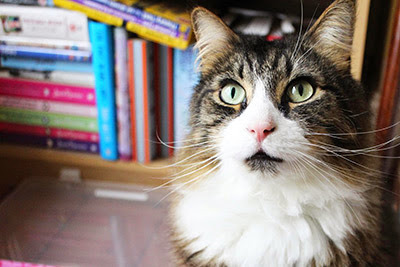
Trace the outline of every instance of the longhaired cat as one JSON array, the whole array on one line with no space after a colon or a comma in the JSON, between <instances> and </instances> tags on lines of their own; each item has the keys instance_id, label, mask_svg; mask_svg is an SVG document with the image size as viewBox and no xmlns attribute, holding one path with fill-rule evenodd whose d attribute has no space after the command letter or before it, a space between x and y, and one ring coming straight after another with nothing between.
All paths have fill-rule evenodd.
<instances>
[{"instance_id":1,"label":"longhaired cat","mask_svg":"<svg viewBox=\"0 0 400 267\"><path fill-rule=\"evenodd\" d=\"M191 103L190 133L178 156L178 168L174 181L174 197L171 207L172 240L179 266L379 266L383 264L380 250L382 243L380 235L380 192L375 159L361 152L374 147L371 132L369 108L363 88L351 77L350 68L355 11L355 0L335 0L306 33L271 42L255 36L238 36L216 16L204 8L195 8L191 15L199 53L201 80L195 88Z\"/></svg>"}]
</instances>

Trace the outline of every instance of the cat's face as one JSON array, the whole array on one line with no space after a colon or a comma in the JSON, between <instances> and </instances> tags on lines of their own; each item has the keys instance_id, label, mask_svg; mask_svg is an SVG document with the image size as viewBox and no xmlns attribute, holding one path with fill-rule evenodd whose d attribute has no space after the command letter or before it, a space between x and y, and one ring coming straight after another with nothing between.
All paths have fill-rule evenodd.
<instances>
[{"instance_id":1,"label":"cat's face","mask_svg":"<svg viewBox=\"0 0 400 267\"><path fill-rule=\"evenodd\" d=\"M198 39L199 57L201 64L201 80L195 91L191 105L191 138L212 147L204 156L215 157L223 163L244 165L251 171L271 175L288 171L296 171L298 165L306 166L319 160L339 166L345 166L347 161L339 157L332 157L342 149L354 149L365 144L366 140L357 138L352 133L368 130L368 110L363 90L352 78L350 72L350 61L354 6L354 1L337 1L336 5L331 6L306 34L290 36L276 42L267 42L261 38L236 35L216 17L204 9L196 9L193 13L194 28Z\"/></svg>"}]
</instances>

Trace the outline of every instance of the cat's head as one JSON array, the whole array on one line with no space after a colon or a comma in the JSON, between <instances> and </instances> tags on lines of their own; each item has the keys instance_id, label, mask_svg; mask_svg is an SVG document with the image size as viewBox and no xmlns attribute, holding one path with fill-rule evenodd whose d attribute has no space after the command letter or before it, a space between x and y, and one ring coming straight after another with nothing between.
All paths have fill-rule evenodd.
<instances>
[{"instance_id":1,"label":"cat's head","mask_svg":"<svg viewBox=\"0 0 400 267\"><path fill-rule=\"evenodd\" d=\"M205 161L213 156L219 162L246 166L252 172L258 172L272 176L279 172L291 171L301 161L306 166L319 160L338 166L347 166L345 151L355 149L366 145L366 138L353 133L369 130L368 115L368 107L363 89L351 76L350 67L355 10L355 1L347 0L336 0L306 32L303 26L302 33L268 43L264 38L252 36L240 36L227 27L217 16L202 8L197 8L192 12L192 17L199 55L201 78L195 90L191 104L191 144L200 144L189 153L197 153L193 158Z\"/></svg>"}]
</instances>

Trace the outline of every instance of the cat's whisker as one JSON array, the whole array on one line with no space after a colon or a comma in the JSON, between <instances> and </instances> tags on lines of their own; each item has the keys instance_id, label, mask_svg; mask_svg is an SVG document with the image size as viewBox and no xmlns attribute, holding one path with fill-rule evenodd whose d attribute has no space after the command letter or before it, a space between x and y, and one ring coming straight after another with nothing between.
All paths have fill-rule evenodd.
<instances>
[{"instance_id":1,"label":"cat's whisker","mask_svg":"<svg viewBox=\"0 0 400 267\"><path fill-rule=\"evenodd\" d=\"M368 154L368 153L372 153L384 151L389 150L395 148L400 145L400 143L396 143L393 145L387 147L386 145L390 144L399 139L400 139L400 136L397 136L387 141L380 144L379 144L369 147L357 149L348 149L344 148L318 141L314 141L317 143L308 143L310 144L303 143L303 144L320 148L328 152L334 152L341 153L341 155L346 156L364 155L374 157L382 158L386 158L386 156L376 155L372 154ZM392 158L396 158L398 157L394 157Z\"/></svg>"},{"instance_id":2,"label":"cat's whisker","mask_svg":"<svg viewBox=\"0 0 400 267\"><path fill-rule=\"evenodd\" d=\"M180 166L180 164L196 157L197 156L207 152L211 151L216 148L215 146L211 146L211 147L201 150L193 154L172 164L161 166L154 167L146 165L142 163L138 163L145 168L150 169L166 169L178 166Z\"/></svg>"},{"instance_id":3,"label":"cat's whisker","mask_svg":"<svg viewBox=\"0 0 400 267\"><path fill-rule=\"evenodd\" d=\"M220 157L220 154L216 154L216 155L209 157L206 159L202 161L198 162L197 161L191 164L184 165L181 167L188 167L183 169L176 173L175 173L173 177L176 177L190 170L191 169L195 168L199 166L203 166L203 164L208 162L210 161L214 161ZM197 170L199 170L198 168Z\"/></svg>"},{"instance_id":4,"label":"cat's whisker","mask_svg":"<svg viewBox=\"0 0 400 267\"><path fill-rule=\"evenodd\" d=\"M376 182L374 183L370 182L360 179L361 177L360 176L356 176L349 173L349 169L333 165L328 164L310 155L307 155L303 153L301 153L300 157L304 159L304 157L305 157L312 161L315 161L316 163L324 165L327 169L329 169L339 175L339 176L355 182L360 183L365 186L368 186L367 190L368 189L377 188L384 191L392 194L398 196L400 196L400 195L394 192L389 190L382 186L380 186L378 180L373 180ZM362 170L358 170L358 172L363 173L368 176L373 177L370 172L367 172ZM335 179L338 179L340 182L345 183L339 179L337 178L339 177L331 176Z\"/></svg>"},{"instance_id":5,"label":"cat's whisker","mask_svg":"<svg viewBox=\"0 0 400 267\"><path fill-rule=\"evenodd\" d=\"M218 164L206 172L186 182L178 184L180 185L176 187L173 190L167 194L157 202L155 206L159 205L161 202L173 194L181 189L188 184L195 182L197 182L202 178L208 175L214 171L221 166L221 163L218 163Z\"/></svg>"},{"instance_id":6,"label":"cat's whisker","mask_svg":"<svg viewBox=\"0 0 400 267\"><path fill-rule=\"evenodd\" d=\"M336 178L335 177L324 170L320 168L308 160L303 158L307 164L320 174L322 178L325 178L324 181L327 181L332 187L336 192L336 195L340 197L349 208L353 214L357 219L360 225L362 225L362 221L348 202L340 192L337 187L333 184L333 182L326 178L325 175L330 175L328 176ZM352 188L348 185L343 182L345 186L350 190L352 190ZM318 177L317 175L313 175L318 181L322 182ZM342 182L340 179L335 179L337 180ZM322 170L325 174L321 173Z\"/></svg>"},{"instance_id":7,"label":"cat's whisker","mask_svg":"<svg viewBox=\"0 0 400 267\"><path fill-rule=\"evenodd\" d=\"M299 48L300 41L302 34L303 25L304 19L304 13L303 0L300 0L301 8L300 28L297 40L292 54L290 58L290 61L292 61L294 56L296 55L297 51Z\"/></svg>"},{"instance_id":8,"label":"cat's whisker","mask_svg":"<svg viewBox=\"0 0 400 267\"><path fill-rule=\"evenodd\" d=\"M397 123L392 124L389 126L373 130L360 132L334 133L327 133L309 132L306 134L311 135L319 135L332 137L333 136L348 136L361 135L372 134L388 130L393 128L399 125L400 123L400 121L395 122Z\"/></svg>"},{"instance_id":9,"label":"cat's whisker","mask_svg":"<svg viewBox=\"0 0 400 267\"><path fill-rule=\"evenodd\" d=\"M171 184L180 179L191 175L195 173L204 169L213 164L218 160L219 156L218 154L213 157L210 158L203 162L204 163L208 162L208 163L203 165L199 168L197 168L187 173L185 173L187 171L193 168L194 167L192 167L185 169L183 173L185 174L174 176L173 178L159 186L149 189L148 190L148 191L152 191L157 190L163 188L167 185Z\"/></svg>"},{"instance_id":10,"label":"cat's whisker","mask_svg":"<svg viewBox=\"0 0 400 267\"><path fill-rule=\"evenodd\" d=\"M160 139L157 141L151 141L154 143L160 144L166 147L176 149L182 149L186 148L197 147L206 144L213 143L211 142L213 141L209 140L202 142L197 143L185 146L175 146L170 144L173 143L177 143L175 142L164 142L164 141Z\"/></svg>"}]
</instances>

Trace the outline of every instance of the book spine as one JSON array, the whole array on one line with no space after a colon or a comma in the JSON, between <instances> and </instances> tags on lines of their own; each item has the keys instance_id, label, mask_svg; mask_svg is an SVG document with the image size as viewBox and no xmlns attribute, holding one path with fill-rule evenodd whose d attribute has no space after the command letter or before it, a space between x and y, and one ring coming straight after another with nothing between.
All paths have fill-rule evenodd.
<instances>
[{"instance_id":1,"label":"book spine","mask_svg":"<svg viewBox=\"0 0 400 267\"><path fill-rule=\"evenodd\" d=\"M127 22L126 25L127 30L134 32L145 38L183 49L187 47L190 41L191 35L191 30L190 21L184 24L178 23L179 19L176 21L171 20L162 16L162 14L158 15L152 14L151 12L113 1L97 0L55 0L55 4L62 7L70 9L82 11L89 17L111 25L119 26L123 25L123 21Z\"/></svg>"},{"instance_id":2,"label":"book spine","mask_svg":"<svg viewBox=\"0 0 400 267\"><path fill-rule=\"evenodd\" d=\"M134 70L133 74L134 78L134 93L135 109L136 109L135 113L136 119L135 117L136 139L136 158L138 162L145 163L145 137L144 130L145 118L144 105L145 107L144 98L144 77L146 77L144 74L146 70L144 64L144 59L143 52L145 43L144 40L135 39L133 42L133 62Z\"/></svg>"},{"instance_id":3,"label":"book spine","mask_svg":"<svg viewBox=\"0 0 400 267\"><path fill-rule=\"evenodd\" d=\"M0 27L0 36L8 35L9 36L21 36L37 38L42 38L66 40L77 41L89 41L88 24L87 17L83 14L74 11L44 7L5 5L0 5L0 14L2 25L4 27Z\"/></svg>"},{"instance_id":4,"label":"book spine","mask_svg":"<svg viewBox=\"0 0 400 267\"><path fill-rule=\"evenodd\" d=\"M117 26L122 26L124 20L116 16L111 15L107 13L107 9L102 8L90 2L84 3L79 3L74 1L64 0L54 0L54 4L57 6L62 7L68 9L79 11L87 15L87 17L112 25Z\"/></svg>"},{"instance_id":5,"label":"book spine","mask_svg":"<svg viewBox=\"0 0 400 267\"><path fill-rule=\"evenodd\" d=\"M96 105L95 93L93 88L73 86L68 85L36 81L20 79L0 78L0 94L9 96L13 96L31 98L35 98L44 100L65 102L89 105Z\"/></svg>"},{"instance_id":6,"label":"book spine","mask_svg":"<svg viewBox=\"0 0 400 267\"><path fill-rule=\"evenodd\" d=\"M69 50L80 51L91 51L91 46L89 41L79 41L63 40L44 38L39 38L20 36L10 36L6 35L4 36L0 36L0 43L5 45L14 46L40 47L44 48L57 49Z\"/></svg>"},{"instance_id":7,"label":"book spine","mask_svg":"<svg viewBox=\"0 0 400 267\"><path fill-rule=\"evenodd\" d=\"M127 64L127 33L125 29L121 28L115 28L114 31L115 57L115 62L116 92L115 90L116 98L117 117L118 133L118 148L119 158L125 160L130 160L132 157L131 130L129 96Z\"/></svg>"},{"instance_id":8,"label":"book spine","mask_svg":"<svg viewBox=\"0 0 400 267\"><path fill-rule=\"evenodd\" d=\"M153 77L152 77L154 69L153 59L153 43L140 39L136 39L133 41L134 49L133 47L134 59L135 93L136 121L136 126L137 148L136 152L138 161L142 163L147 163L152 160L156 152L154 144L155 131L154 124L154 96Z\"/></svg>"},{"instance_id":9,"label":"book spine","mask_svg":"<svg viewBox=\"0 0 400 267\"><path fill-rule=\"evenodd\" d=\"M174 37L179 36L179 23L174 22L169 20L155 15L145 11L145 10L113 1L103 0L71 0L71 1L81 5L87 6L92 8L96 10L102 11L110 15L121 18L125 21L151 28L170 35Z\"/></svg>"},{"instance_id":10,"label":"book spine","mask_svg":"<svg viewBox=\"0 0 400 267\"><path fill-rule=\"evenodd\" d=\"M164 157L169 157L173 156L174 151L172 143L174 140L173 133L174 135L173 100L173 48L160 45L160 63L159 65L160 73L160 136L162 141L168 143L166 144L171 144L170 147L163 145L161 151L161 155Z\"/></svg>"},{"instance_id":11,"label":"book spine","mask_svg":"<svg viewBox=\"0 0 400 267\"><path fill-rule=\"evenodd\" d=\"M0 95L0 106L21 109L28 110L39 111L69 115L89 117L93 118L97 118L97 110L96 106L89 106L85 105L73 104L62 102L48 101L36 99L23 98L17 97L6 96Z\"/></svg>"},{"instance_id":12,"label":"book spine","mask_svg":"<svg viewBox=\"0 0 400 267\"><path fill-rule=\"evenodd\" d=\"M129 39L128 44L128 83L129 87L130 105L130 109L131 131L132 153L132 159L133 161L137 161L137 136L136 131L137 133L136 118L136 102L135 77L134 70L135 72L134 61L134 41Z\"/></svg>"},{"instance_id":13,"label":"book spine","mask_svg":"<svg viewBox=\"0 0 400 267\"><path fill-rule=\"evenodd\" d=\"M91 73L93 70L91 62L72 62L64 61L48 60L27 58L23 58L7 56L1 56L0 61L2 67L14 69L19 69L41 71L59 71L76 72L80 72Z\"/></svg>"},{"instance_id":14,"label":"book spine","mask_svg":"<svg viewBox=\"0 0 400 267\"><path fill-rule=\"evenodd\" d=\"M49 127L56 128L63 128L71 130L85 131L92 132L98 132L97 119L79 116L74 116L61 114L57 114L27 110L13 109L15 108L0 107L0 121L5 122L23 124Z\"/></svg>"},{"instance_id":15,"label":"book spine","mask_svg":"<svg viewBox=\"0 0 400 267\"><path fill-rule=\"evenodd\" d=\"M94 88L94 75L91 73L72 72L56 71L49 72L41 71L31 71L16 69L10 69L6 70L0 71L0 77L7 78L18 78L36 80L61 84L66 84L87 87Z\"/></svg>"},{"instance_id":16,"label":"book spine","mask_svg":"<svg viewBox=\"0 0 400 267\"><path fill-rule=\"evenodd\" d=\"M91 62L91 52L87 51L71 50L55 49L38 47L22 46L0 45L0 54L6 56L15 56L25 58L38 58L54 60L66 61Z\"/></svg>"},{"instance_id":17,"label":"book spine","mask_svg":"<svg viewBox=\"0 0 400 267\"><path fill-rule=\"evenodd\" d=\"M74 140L65 139L40 136L21 134L10 133L6 133L0 132L0 138L1 142L13 143L25 145L29 145L50 148L63 150L67 150L79 152L84 152L96 154L99 152L99 148L98 143L94 142L89 142Z\"/></svg>"},{"instance_id":18,"label":"book spine","mask_svg":"<svg viewBox=\"0 0 400 267\"><path fill-rule=\"evenodd\" d=\"M117 133L116 124L115 92L114 87L114 72L112 30L110 26L92 21L89 23L90 35L92 44L93 62L93 66L95 78L95 87L98 111L98 117L100 140L100 154L105 159L114 160L118 159Z\"/></svg>"},{"instance_id":19,"label":"book spine","mask_svg":"<svg viewBox=\"0 0 400 267\"><path fill-rule=\"evenodd\" d=\"M20 5L37 6L53 6L53 2L49 0L45 1L37 0L0 0L0 4L5 4Z\"/></svg>"},{"instance_id":20,"label":"book spine","mask_svg":"<svg viewBox=\"0 0 400 267\"><path fill-rule=\"evenodd\" d=\"M189 112L190 100L195 85L199 79L199 74L195 65L197 55L192 46L185 50L174 49L174 54L173 86L174 94L174 140L177 142L178 146L182 144L188 132Z\"/></svg>"},{"instance_id":21,"label":"book spine","mask_svg":"<svg viewBox=\"0 0 400 267\"><path fill-rule=\"evenodd\" d=\"M39 126L35 126L23 124L19 124L3 122L0 122L0 132L13 133L22 134L26 134L38 136L45 136L55 138L60 138L64 139L99 143L99 137L98 133L79 131L70 130L57 128L52 128Z\"/></svg>"}]
</instances>

